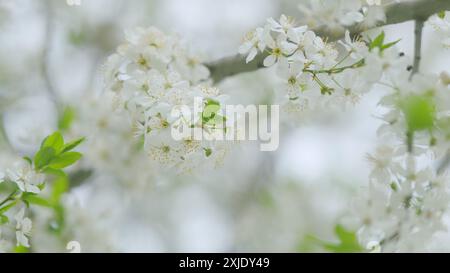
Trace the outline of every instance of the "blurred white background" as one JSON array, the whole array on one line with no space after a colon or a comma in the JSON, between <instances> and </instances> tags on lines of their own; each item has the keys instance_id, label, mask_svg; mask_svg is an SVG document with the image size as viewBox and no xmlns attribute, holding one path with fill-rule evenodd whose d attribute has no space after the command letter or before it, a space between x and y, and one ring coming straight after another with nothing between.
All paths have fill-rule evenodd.
<instances>
[{"instance_id":1,"label":"blurred white background","mask_svg":"<svg viewBox=\"0 0 450 273\"><path fill-rule=\"evenodd\" d=\"M272 153L259 152L256 143L243 143L228 156L222 168L195 176L149 181L150 189L130 191L110 181L118 179L115 174L101 173L90 178L91 182L75 189L68 196L68 202L80 204L69 211L70 224L76 231L73 235L87 251L300 251L304 249L303 238L309 234L326 239L333 239L333 226L348 213L350 200L360 188L366 186L369 169L365 157L377 145L376 130L380 122L375 118L380 112L376 104L383 91L380 86L354 107L342 112L335 111L314 113L298 122L283 125L279 151ZM47 58L51 84L61 100L68 104L82 102L88 97L102 92L101 66L107 56L124 40L123 31L138 26L154 25L165 31L178 33L195 51L211 61L222 57L236 54L245 33L262 24L269 17L278 18L282 13L298 16L296 5L301 0L237 0L219 1L197 0L81 0L81 6L70 6L63 0L46 1L24 0L0 0L0 105L9 139L20 154L31 154L44 136L57 129L56 110L48 92L48 84L43 75L43 55ZM240 75L222 82L219 87L239 103L259 103L264 98L273 97L275 78L267 71L260 71L250 74ZM450 69L449 63L450 51L438 47L437 38L426 28L424 36L422 71L437 72ZM398 46L410 57L413 49L413 23L386 27L388 41L402 38ZM55 249L46 236L38 239L42 251ZM45 34L50 26L53 35Z\"/></svg>"}]
</instances>

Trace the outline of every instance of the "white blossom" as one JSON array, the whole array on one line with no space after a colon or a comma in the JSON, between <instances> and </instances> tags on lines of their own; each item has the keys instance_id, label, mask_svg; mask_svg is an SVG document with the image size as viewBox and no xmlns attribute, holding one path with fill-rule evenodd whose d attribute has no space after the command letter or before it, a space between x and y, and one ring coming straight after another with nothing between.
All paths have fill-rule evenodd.
<instances>
[{"instance_id":1,"label":"white blossom","mask_svg":"<svg viewBox=\"0 0 450 273\"><path fill-rule=\"evenodd\" d=\"M39 186L44 183L45 175L36 172L29 163L24 161L21 161L14 164L14 168L8 169L6 173L8 180L12 181L12 182L16 183L20 190L24 192L37 193L41 192Z\"/></svg>"},{"instance_id":2,"label":"white blossom","mask_svg":"<svg viewBox=\"0 0 450 273\"><path fill-rule=\"evenodd\" d=\"M434 15L429 19L428 24L433 27L436 31L442 38L442 45L446 47L450 47L450 12L446 10L443 14L439 15Z\"/></svg>"},{"instance_id":3,"label":"white blossom","mask_svg":"<svg viewBox=\"0 0 450 273\"><path fill-rule=\"evenodd\" d=\"M261 28L257 28L256 30L248 33L244 39L244 43L240 46L238 50L240 54L248 54L246 60L247 63L251 62L256 56L258 53L258 51L263 52L266 46L265 41L265 37L266 29Z\"/></svg>"},{"instance_id":4,"label":"white blossom","mask_svg":"<svg viewBox=\"0 0 450 273\"><path fill-rule=\"evenodd\" d=\"M350 32L346 29L345 36L345 40L343 41L339 41L345 48L348 53L355 60L364 58L367 55L368 51L367 45L362 41L361 42L360 37L359 37L353 40L350 36Z\"/></svg>"},{"instance_id":5,"label":"white blossom","mask_svg":"<svg viewBox=\"0 0 450 273\"><path fill-rule=\"evenodd\" d=\"M194 113L194 99L199 98L204 103L211 101L217 102L222 109L224 105L219 90L209 85L206 81L209 75L208 69L199 61L198 57L190 55L177 36L173 35L168 35L153 27L145 29L141 27L126 33L127 42L120 46L116 54L112 55L105 66L105 76L108 81L117 82L113 85L106 83L107 90L115 93L123 111L128 112L131 122L130 131L134 129L134 134L143 138L144 142L144 148L151 159L170 166L187 164L189 158L198 154L205 157L204 149L211 149L211 153L214 153L214 145L206 141L198 143L189 138L182 141L174 141L169 133L174 125L180 126L179 120L171 115L172 110L181 105L187 105ZM263 51L265 47L264 29L257 29L254 33L250 34L240 49L240 53L249 54L246 61L251 61L258 51ZM184 119L184 127L192 131L198 130L205 134L210 134L212 129L202 125L201 113L195 113L195 118ZM196 161L201 165L201 159Z\"/></svg>"}]
</instances>

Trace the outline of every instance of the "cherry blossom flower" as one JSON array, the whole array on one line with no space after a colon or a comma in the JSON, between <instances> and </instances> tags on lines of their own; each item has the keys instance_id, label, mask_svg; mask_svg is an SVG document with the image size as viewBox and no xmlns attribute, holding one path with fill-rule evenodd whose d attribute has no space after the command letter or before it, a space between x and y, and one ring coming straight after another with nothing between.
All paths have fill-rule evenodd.
<instances>
[{"instance_id":1,"label":"cherry blossom flower","mask_svg":"<svg viewBox=\"0 0 450 273\"><path fill-rule=\"evenodd\" d=\"M363 41L359 40L361 38L357 38L353 41L350 36L350 32L346 29L345 36L345 40L343 41L339 41L339 43L343 45L350 56L351 58L355 59L355 60L364 58L367 55L368 51L367 45Z\"/></svg>"},{"instance_id":2,"label":"cherry blossom flower","mask_svg":"<svg viewBox=\"0 0 450 273\"><path fill-rule=\"evenodd\" d=\"M256 56L258 53L258 51L262 52L266 49L265 39L266 41L265 36L267 32L267 29L263 28L257 28L256 30L248 33L245 38L244 43L240 46L238 50L240 54L248 54L246 61L248 63L252 61Z\"/></svg>"},{"instance_id":3,"label":"cherry blossom flower","mask_svg":"<svg viewBox=\"0 0 450 273\"><path fill-rule=\"evenodd\" d=\"M450 11L446 11L442 13L441 14L432 16L427 23L433 27L436 31L442 38L442 42L443 46L448 47L450 47Z\"/></svg>"},{"instance_id":4,"label":"cherry blossom flower","mask_svg":"<svg viewBox=\"0 0 450 273\"><path fill-rule=\"evenodd\" d=\"M30 247L28 238L31 234L32 227L32 223L30 219L26 217L25 216L25 208L23 208L15 215L16 225L16 232L17 246L19 246Z\"/></svg>"},{"instance_id":5,"label":"cherry blossom flower","mask_svg":"<svg viewBox=\"0 0 450 273\"><path fill-rule=\"evenodd\" d=\"M37 193L41 193L40 185L44 183L45 175L36 173L33 169L28 162L22 161L15 163L13 170L8 168L7 173L8 180L16 183L20 190L24 192Z\"/></svg>"},{"instance_id":6,"label":"cherry blossom flower","mask_svg":"<svg viewBox=\"0 0 450 273\"><path fill-rule=\"evenodd\" d=\"M194 157L196 153L204 157L205 152L202 148L208 149L208 155L214 153L214 146L206 140L200 143L194 142L190 139L185 139L181 141L174 141L170 134L172 128L181 126L192 131L199 130L204 134L209 135L211 128L202 124L201 113L196 113L194 118L177 117L182 118L183 123L172 116L172 110L181 105L189 106L193 113L194 99L198 97L202 102L213 101L223 108L224 99L219 90L210 86L207 82L209 75L209 70L203 65L198 57L191 54L176 35L168 35L153 27L147 28L137 28L126 33L126 42L118 48L117 52L109 58L105 67L105 77L116 84L105 84L106 90L114 93L121 111L127 112L132 123L129 129L135 135L143 139L145 151L151 159L164 165L177 166L188 164L190 157ZM265 29L261 28L248 35L244 44L240 49L240 53L247 54L247 62L251 61L256 55L258 51L264 51L266 44ZM280 50L280 55L288 52L285 50ZM200 160L195 161L202 165ZM222 132L227 128L221 128Z\"/></svg>"}]
</instances>

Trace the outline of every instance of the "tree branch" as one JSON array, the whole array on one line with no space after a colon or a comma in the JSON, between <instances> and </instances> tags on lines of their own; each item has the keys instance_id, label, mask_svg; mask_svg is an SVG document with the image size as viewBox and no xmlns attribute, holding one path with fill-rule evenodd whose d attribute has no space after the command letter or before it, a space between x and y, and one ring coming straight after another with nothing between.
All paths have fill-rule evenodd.
<instances>
[{"instance_id":1,"label":"tree branch","mask_svg":"<svg viewBox=\"0 0 450 273\"><path fill-rule=\"evenodd\" d=\"M450 10L450 0L417 0L407 2L395 3L388 5L385 10L386 14L386 22L380 26L400 23L413 20L417 20L423 22L427 20L432 15L444 10ZM242 73L254 71L263 67L262 63L267 54L259 54L254 61L248 64L245 63L245 57L238 55L233 56L222 59L206 64L206 66L211 70L211 77L215 82L219 82L228 77ZM328 39L328 41L334 41L342 38L343 33L329 30L325 26L314 30L317 35ZM350 28L350 31L354 36L366 30L359 27Z\"/></svg>"},{"instance_id":2,"label":"tree branch","mask_svg":"<svg viewBox=\"0 0 450 273\"><path fill-rule=\"evenodd\" d=\"M421 55L422 43L422 35L424 23L425 22L421 19L416 19L415 22L415 39L414 56L414 60L413 67L411 75L411 77L415 74L419 72L420 68Z\"/></svg>"}]
</instances>

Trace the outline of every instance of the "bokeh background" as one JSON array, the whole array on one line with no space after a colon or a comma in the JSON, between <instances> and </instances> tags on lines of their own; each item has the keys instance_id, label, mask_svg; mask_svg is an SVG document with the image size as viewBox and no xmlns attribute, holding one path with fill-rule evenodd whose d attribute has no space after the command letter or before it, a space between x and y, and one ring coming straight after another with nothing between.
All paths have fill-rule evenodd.
<instances>
[{"instance_id":1,"label":"bokeh background","mask_svg":"<svg viewBox=\"0 0 450 273\"><path fill-rule=\"evenodd\" d=\"M301 16L296 7L301 0L132 0L81 0L80 6L70 6L63 0L0 0L0 113L7 137L13 148L0 149L0 167L8 166L14 154L31 155L45 136L58 128L57 105L69 105L78 110L75 126L68 136L86 132L89 143L84 147L85 158L71 173L89 168L91 173L78 185L74 185L66 195L66 220L69 231L60 239L45 231L46 211L40 211L33 238L34 251L65 251L64 241L78 240L85 251L144 252L203 252L244 251L260 252L323 251L310 238L315 237L330 241L335 240L333 232L335 225L345 221L351 210L352 200L368 183L369 166L364 156L377 145L376 130L379 126L377 100L385 91L379 86L353 107L342 110L316 111L295 119L282 115L280 150L270 153L259 152L258 143L244 142L231 149L220 168L200 171L192 175L174 175L169 171L150 167L144 156L137 155L132 163L126 166L114 160L121 153L127 158L126 143L122 140L111 139L112 131L98 133L88 122L103 116L108 118L112 115L101 108L102 82L102 63L124 39L124 30L139 26L156 26L164 31L178 33L196 53L211 61L236 54L245 32L263 24L268 17L278 18L282 13L294 16ZM261 104L275 101L276 74L269 69L236 76L220 83L219 88L231 97L231 102L246 104ZM450 51L441 48L437 36L426 27L424 35L422 70L430 72L450 71ZM413 50L413 23L385 27L389 40L402 39L398 45L409 57ZM444 251L448 236L443 234L437 240ZM113 128L123 131L127 125L113 120ZM97 104L91 104L94 96Z\"/></svg>"}]
</instances>

